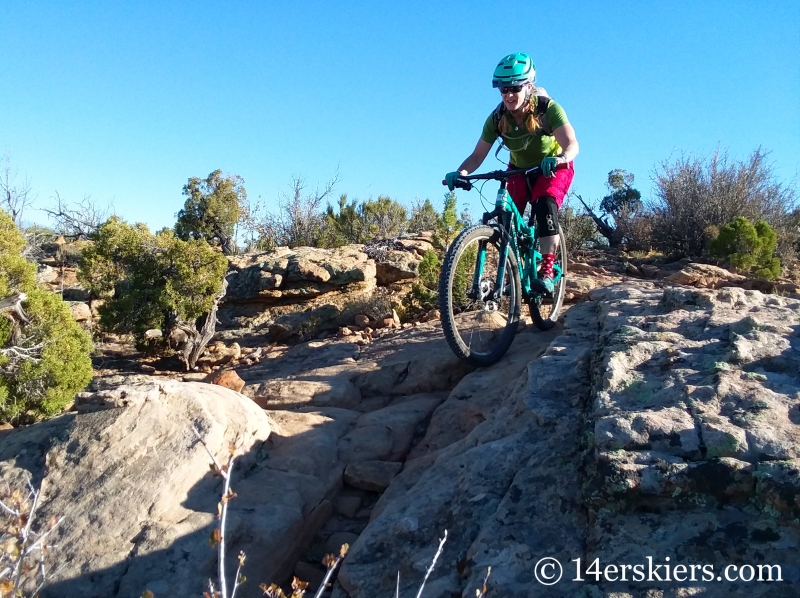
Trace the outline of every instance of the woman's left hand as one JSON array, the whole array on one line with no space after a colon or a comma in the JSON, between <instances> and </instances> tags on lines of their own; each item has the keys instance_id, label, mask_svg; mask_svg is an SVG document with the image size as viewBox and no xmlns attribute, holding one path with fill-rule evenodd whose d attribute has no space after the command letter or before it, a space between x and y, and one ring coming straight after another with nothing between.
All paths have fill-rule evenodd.
<instances>
[{"instance_id":1,"label":"woman's left hand","mask_svg":"<svg viewBox=\"0 0 800 598\"><path fill-rule=\"evenodd\" d=\"M556 157L545 157L542 161L540 167L544 175L551 178L555 176L556 168L558 161Z\"/></svg>"}]
</instances>

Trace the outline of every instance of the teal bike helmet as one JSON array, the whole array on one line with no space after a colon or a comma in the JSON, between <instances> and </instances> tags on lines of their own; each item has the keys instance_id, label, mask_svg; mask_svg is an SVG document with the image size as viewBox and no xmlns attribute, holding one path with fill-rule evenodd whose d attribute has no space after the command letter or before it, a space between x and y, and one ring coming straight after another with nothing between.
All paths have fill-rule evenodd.
<instances>
[{"instance_id":1,"label":"teal bike helmet","mask_svg":"<svg viewBox=\"0 0 800 598\"><path fill-rule=\"evenodd\" d=\"M525 53L515 53L504 57L498 64L494 71L492 84L495 88L519 85L529 83L533 83L535 79L535 66L530 56Z\"/></svg>"}]
</instances>

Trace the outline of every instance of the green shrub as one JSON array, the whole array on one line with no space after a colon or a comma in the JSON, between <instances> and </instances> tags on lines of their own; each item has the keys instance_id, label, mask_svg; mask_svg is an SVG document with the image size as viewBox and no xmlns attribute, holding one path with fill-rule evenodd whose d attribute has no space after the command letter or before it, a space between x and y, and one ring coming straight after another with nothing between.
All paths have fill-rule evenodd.
<instances>
[{"instance_id":1,"label":"green shrub","mask_svg":"<svg viewBox=\"0 0 800 598\"><path fill-rule=\"evenodd\" d=\"M221 290L228 262L222 254L213 250L205 240L180 240L166 230L154 236L144 224L129 225L117 217L112 217L97 230L93 237L94 244L83 251L78 274L79 279L87 285L91 291L106 300L99 310L101 327L106 330L123 334L132 334L140 347L145 345L144 333L149 329L159 329L166 333L177 322L192 323L211 309L217 295Z\"/></svg>"},{"instance_id":2,"label":"green shrub","mask_svg":"<svg viewBox=\"0 0 800 598\"><path fill-rule=\"evenodd\" d=\"M440 218L433 205L429 199L422 200L417 198L412 206L411 213L407 226L409 232L413 234L418 234L424 231L435 231L439 224Z\"/></svg>"},{"instance_id":3,"label":"green shrub","mask_svg":"<svg viewBox=\"0 0 800 598\"><path fill-rule=\"evenodd\" d=\"M441 258L435 250L426 250L419 265L419 277L412 285L411 291L403 298L402 303L403 311L412 317L421 314L438 307L438 283L441 264Z\"/></svg>"},{"instance_id":4,"label":"green shrub","mask_svg":"<svg viewBox=\"0 0 800 598\"><path fill-rule=\"evenodd\" d=\"M417 280L412 286L412 290L403 300L403 308L411 314L425 312L438 307L439 303L438 288L442 262L438 252L431 250L427 250L419 266L419 276ZM474 246L470 246L461 257L458 264L453 286L453 298L455 306L463 306L469 303L466 293L471 283L471 278L477 254L477 250Z\"/></svg>"},{"instance_id":5,"label":"green shrub","mask_svg":"<svg viewBox=\"0 0 800 598\"><path fill-rule=\"evenodd\" d=\"M58 295L37 288L35 282L36 266L20 256L26 242L9 215L0 210L0 299L18 292L28 294L23 306L29 324L14 322L6 317L0 318L0 420L24 423L57 413L74 398L75 394L84 388L93 377L90 355L92 345L90 337L71 316L68 306ZM18 326L17 334L13 329Z\"/></svg>"},{"instance_id":6,"label":"green shrub","mask_svg":"<svg viewBox=\"0 0 800 598\"><path fill-rule=\"evenodd\" d=\"M412 284L411 291L403 297L402 302L403 313L410 317L415 317L426 313L432 309L438 308L438 293L434 290L429 289L420 283L416 282Z\"/></svg>"},{"instance_id":7,"label":"green shrub","mask_svg":"<svg viewBox=\"0 0 800 598\"><path fill-rule=\"evenodd\" d=\"M749 272L770 280L780 275L781 269L780 260L773 255L777 244L777 236L771 226L761 219L754 226L747 218L740 216L721 228L718 236L710 243L710 251L713 256L726 260L737 270Z\"/></svg>"},{"instance_id":8,"label":"green shrub","mask_svg":"<svg viewBox=\"0 0 800 598\"><path fill-rule=\"evenodd\" d=\"M433 242L434 246L446 251L449 246L467 224L464 218L460 218L457 209L457 198L454 192L450 192L444 195L444 200L443 209L436 227L433 238Z\"/></svg>"},{"instance_id":9,"label":"green shrub","mask_svg":"<svg viewBox=\"0 0 800 598\"><path fill-rule=\"evenodd\" d=\"M391 297L387 294L379 287L370 298L352 300L343 305L339 314L338 323L343 326L351 325L356 315L362 314L367 316L371 319L378 319L391 315L392 311L395 307Z\"/></svg>"},{"instance_id":10,"label":"green shrub","mask_svg":"<svg viewBox=\"0 0 800 598\"><path fill-rule=\"evenodd\" d=\"M419 282L429 289L434 290L438 288L438 283L441 265L440 257L434 250L428 250L423 254L423 258L419 265Z\"/></svg>"},{"instance_id":11,"label":"green shrub","mask_svg":"<svg viewBox=\"0 0 800 598\"><path fill-rule=\"evenodd\" d=\"M702 255L711 248L705 233L709 226L721 227L741 215L753 222L764 220L783 235L789 215L796 206L796 193L794 187L778 182L774 167L768 162L768 152L759 148L743 161L729 159L726 152L717 151L705 158L683 156L662 163L654 174L654 197L650 204L653 217L653 246L667 253L677 251L692 256Z\"/></svg>"},{"instance_id":12,"label":"green shrub","mask_svg":"<svg viewBox=\"0 0 800 598\"><path fill-rule=\"evenodd\" d=\"M471 244L463 253L457 265L453 283L453 301L456 306L463 307L467 306L471 301L467 296L467 291L471 288L473 279L472 278L477 258L477 247Z\"/></svg>"},{"instance_id":13,"label":"green shrub","mask_svg":"<svg viewBox=\"0 0 800 598\"><path fill-rule=\"evenodd\" d=\"M606 243L598 231L596 225L589 214L582 212L577 212L569 205L565 203L559 215L559 221L564 237L568 252L571 254L580 249L597 247Z\"/></svg>"}]
</instances>

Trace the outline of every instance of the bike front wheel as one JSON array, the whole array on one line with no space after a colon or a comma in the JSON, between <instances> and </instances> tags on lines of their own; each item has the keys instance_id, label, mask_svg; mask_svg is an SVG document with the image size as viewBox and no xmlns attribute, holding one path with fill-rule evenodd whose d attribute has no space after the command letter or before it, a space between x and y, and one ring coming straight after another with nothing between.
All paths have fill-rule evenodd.
<instances>
[{"instance_id":1,"label":"bike front wheel","mask_svg":"<svg viewBox=\"0 0 800 598\"><path fill-rule=\"evenodd\" d=\"M439 296L442 324L445 336L450 347L459 358L475 366L488 366L498 361L508 350L516 333L520 314L521 288L517 259L509 248L505 264L505 274L499 290L497 280L501 249L500 233L492 227L484 225L475 225L463 231L453 243L446 253L439 281Z\"/></svg>"},{"instance_id":2,"label":"bike front wheel","mask_svg":"<svg viewBox=\"0 0 800 598\"><path fill-rule=\"evenodd\" d=\"M567 270L567 254L566 245L563 233L559 223L559 242L556 250L554 268L560 275L555 282L553 295L537 295L530 299L530 312L533 323L539 330L548 331L556 324L563 302L565 293ZM539 250L539 242L537 238L536 249Z\"/></svg>"}]
</instances>

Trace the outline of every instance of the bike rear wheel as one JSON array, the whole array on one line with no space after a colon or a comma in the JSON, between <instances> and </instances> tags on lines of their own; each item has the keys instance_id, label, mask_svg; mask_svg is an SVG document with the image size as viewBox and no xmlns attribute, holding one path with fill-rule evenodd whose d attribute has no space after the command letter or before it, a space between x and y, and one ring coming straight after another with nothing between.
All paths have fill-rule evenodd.
<instances>
[{"instance_id":1,"label":"bike rear wheel","mask_svg":"<svg viewBox=\"0 0 800 598\"><path fill-rule=\"evenodd\" d=\"M539 330L548 331L555 325L563 303L565 292L567 269L567 251L563 233L559 224L558 232L559 236L559 241L555 256L555 266L560 269L561 275L555 283L553 295L537 295L532 298L529 305L533 323ZM538 237L535 244L536 250L540 251Z\"/></svg>"},{"instance_id":2,"label":"bike rear wheel","mask_svg":"<svg viewBox=\"0 0 800 598\"><path fill-rule=\"evenodd\" d=\"M516 333L520 314L521 288L517 260L509 247L506 262L502 293L495 296L498 268L500 261L500 233L490 226L476 225L463 231L450 247L445 256L439 283L439 298L442 323L445 336L450 347L459 358L475 366L488 366L498 361L508 350Z\"/></svg>"}]
</instances>

